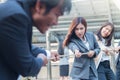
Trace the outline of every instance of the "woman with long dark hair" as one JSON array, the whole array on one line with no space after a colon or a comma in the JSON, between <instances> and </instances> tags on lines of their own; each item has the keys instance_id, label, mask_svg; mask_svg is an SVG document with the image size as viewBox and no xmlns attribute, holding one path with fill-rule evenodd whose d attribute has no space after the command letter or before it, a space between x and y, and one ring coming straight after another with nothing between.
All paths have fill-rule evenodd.
<instances>
[{"instance_id":1,"label":"woman with long dark hair","mask_svg":"<svg viewBox=\"0 0 120 80\"><path fill-rule=\"evenodd\" d=\"M65 39L63 43L63 46L68 46L70 50L71 49L74 52L75 56L72 68L70 75L72 78L72 80L98 80L98 77L96 67L94 61L94 59L92 58L94 58L99 54L100 50L100 49L96 40L93 33L91 32L87 32L87 24L86 20L82 17L77 17L74 19L73 20L70 26L67 34Z\"/></svg>"},{"instance_id":2,"label":"woman with long dark hair","mask_svg":"<svg viewBox=\"0 0 120 80\"><path fill-rule=\"evenodd\" d=\"M99 57L99 62L97 64L98 68L97 66L98 75L98 79L101 80L115 80L115 76L111 68L110 63L110 55L113 55L114 54L112 44L112 39L114 31L114 25L112 23L108 22L106 23L100 28L96 34L96 37L99 45L101 49L101 51L99 55L100 56L101 54L101 57Z\"/></svg>"}]
</instances>

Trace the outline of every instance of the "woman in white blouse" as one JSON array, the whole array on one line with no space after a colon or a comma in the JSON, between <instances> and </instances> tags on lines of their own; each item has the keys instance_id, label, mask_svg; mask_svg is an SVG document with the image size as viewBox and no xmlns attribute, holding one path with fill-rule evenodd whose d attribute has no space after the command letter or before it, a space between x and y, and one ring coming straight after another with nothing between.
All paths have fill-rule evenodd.
<instances>
[{"instance_id":1,"label":"woman in white blouse","mask_svg":"<svg viewBox=\"0 0 120 80\"><path fill-rule=\"evenodd\" d=\"M98 78L100 80L115 80L115 76L110 66L110 56L112 52L113 54L113 49L111 43L112 38L114 31L114 27L112 23L108 22L102 26L99 30L96 35L96 38L101 49L101 51L99 55L98 54L99 60L97 63Z\"/></svg>"}]
</instances>

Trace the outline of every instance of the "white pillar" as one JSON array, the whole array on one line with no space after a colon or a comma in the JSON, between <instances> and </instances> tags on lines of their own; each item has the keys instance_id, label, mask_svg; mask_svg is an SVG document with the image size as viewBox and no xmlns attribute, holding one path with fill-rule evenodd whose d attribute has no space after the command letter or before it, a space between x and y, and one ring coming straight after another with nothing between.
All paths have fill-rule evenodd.
<instances>
[{"instance_id":1,"label":"white pillar","mask_svg":"<svg viewBox=\"0 0 120 80\"><path fill-rule=\"evenodd\" d=\"M51 61L48 61L47 68L47 80L52 80L52 76L51 67ZM50 37L50 31L47 31L46 36L46 46L47 50L50 50L50 39L49 41Z\"/></svg>"}]
</instances>

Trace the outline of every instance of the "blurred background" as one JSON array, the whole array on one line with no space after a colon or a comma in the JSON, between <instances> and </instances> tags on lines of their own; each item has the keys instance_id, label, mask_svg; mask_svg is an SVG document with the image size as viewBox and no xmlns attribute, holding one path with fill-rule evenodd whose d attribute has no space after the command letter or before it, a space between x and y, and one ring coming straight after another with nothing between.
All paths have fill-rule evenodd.
<instances>
[{"instance_id":1,"label":"blurred background","mask_svg":"<svg viewBox=\"0 0 120 80\"><path fill-rule=\"evenodd\" d=\"M41 47L50 50L55 50L55 52L58 48L58 43L56 35L59 37L64 36L65 36L68 30L68 28L71 22L74 17L79 16L84 17L87 21L88 27L88 31L91 31L96 32L102 25L103 24L108 21L113 23L115 27L115 31L113 39L113 45L116 46L118 42L119 40L120 42L120 0L72 0L72 9L69 15L67 14L63 15L65 16L60 17L58 21L58 25L57 26L53 26L53 28L49 30L46 34L41 34L34 26L33 29L33 35L32 39L33 44L39 47ZM49 62L48 65L43 67L37 77L37 80L59 80L59 61L55 62ZM70 53L69 63L70 65L70 70L72 65L73 59L72 53ZM25 80L36 80L36 78L34 77L30 77L26 78L22 78ZM7 1L5 0L0 0L0 3Z\"/></svg>"}]
</instances>

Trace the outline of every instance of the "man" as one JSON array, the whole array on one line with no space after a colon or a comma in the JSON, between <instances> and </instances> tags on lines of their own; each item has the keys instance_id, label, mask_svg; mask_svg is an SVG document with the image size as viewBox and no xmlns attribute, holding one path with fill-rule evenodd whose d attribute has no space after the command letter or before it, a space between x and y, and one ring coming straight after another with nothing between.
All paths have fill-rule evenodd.
<instances>
[{"instance_id":1,"label":"man","mask_svg":"<svg viewBox=\"0 0 120 80\"><path fill-rule=\"evenodd\" d=\"M17 79L19 75L26 76L36 76L40 70L43 65L47 64L47 54L45 50L35 47L31 45L32 31L32 26L34 26L42 33L44 33L52 26L57 24L58 18L59 16L63 15L64 12L67 11L69 12L71 8L71 1L69 0L9 0L4 3L0 4L0 79L3 80L15 80ZM57 53L52 52L51 54L54 59L54 61L58 60L58 56Z\"/></svg>"}]
</instances>

